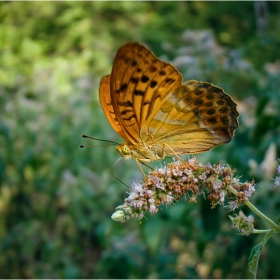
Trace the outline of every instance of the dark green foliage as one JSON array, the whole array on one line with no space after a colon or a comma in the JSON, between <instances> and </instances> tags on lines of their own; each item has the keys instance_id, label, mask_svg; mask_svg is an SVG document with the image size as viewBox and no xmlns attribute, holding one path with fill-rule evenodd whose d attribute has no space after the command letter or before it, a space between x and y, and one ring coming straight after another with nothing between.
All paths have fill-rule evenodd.
<instances>
[{"instance_id":1,"label":"dark green foliage","mask_svg":"<svg viewBox=\"0 0 280 280\"><path fill-rule=\"evenodd\" d=\"M256 24L258 16L253 2L127 2L0 2L0 9L0 187L0 278L220 278L250 278L247 263L251 248L261 240L259 236L237 236L231 227L225 208L211 210L208 202L201 197L196 204L188 204L183 200L153 216L147 215L147 219L120 224L111 220L110 216L126 195L126 186L115 180L110 171L128 185L142 177L134 161L122 161L113 167L119 156L113 146L79 149L79 145L100 145L100 143L81 138L82 134L118 142L123 142L107 122L99 103L98 90L100 78L110 73L115 52L124 42L137 41L148 45L155 54L174 63L183 74L184 80L195 79L210 82L223 88L238 104L240 125L232 142L198 156L202 163L224 161L235 167L244 180L254 178L260 182L254 203L274 220L279 214L279 190L271 188L275 174L275 152L280 158L280 100L279 96L280 80L279 51L280 47L279 2L267 2L266 27L259 29ZM279 278L279 239L276 235L268 241L266 254L260 256L258 278ZM266 227L256 218L256 228ZM270 161L265 160L266 151L270 151Z\"/></svg>"}]
</instances>

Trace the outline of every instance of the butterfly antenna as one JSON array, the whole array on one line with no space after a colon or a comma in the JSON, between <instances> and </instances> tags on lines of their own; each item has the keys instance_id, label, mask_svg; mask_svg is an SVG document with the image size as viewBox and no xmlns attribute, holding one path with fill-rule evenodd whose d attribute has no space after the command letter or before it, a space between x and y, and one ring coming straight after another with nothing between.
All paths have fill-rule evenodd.
<instances>
[{"instance_id":1,"label":"butterfly antenna","mask_svg":"<svg viewBox=\"0 0 280 280\"><path fill-rule=\"evenodd\" d=\"M111 146L111 144L105 144L101 145L89 146L80 145L80 148L93 148L98 147Z\"/></svg>"},{"instance_id":2,"label":"butterfly antenna","mask_svg":"<svg viewBox=\"0 0 280 280\"><path fill-rule=\"evenodd\" d=\"M122 181L113 174L112 170L110 170L111 175L117 180L128 188L130 187Z\"/></svg>"},{"instance_id":3,"label":"butterfly antenna","mask_svg":"<svg viewBox=\"0 0 280 280\"><path fill-rule=\"evenodd\" d=\"M113 169L121 159L121 157L120 157L113 166L111 170L110 171L111 175L117 180L128 188L130 187L122 181L113 174Z\"/></svg>"},{"instance_id":4,"label":"butterfly antenna","mask_svg":"<svg viewBox=\"0 0 280 280\"><path fill-rule=\"evenodd\" d=\"M121 145L118 143L113 141L101 139L88 136L83 134L82 136L83 138L87 138L100 141L107 142L118 145Z\"/></svg>"}]
</instances>

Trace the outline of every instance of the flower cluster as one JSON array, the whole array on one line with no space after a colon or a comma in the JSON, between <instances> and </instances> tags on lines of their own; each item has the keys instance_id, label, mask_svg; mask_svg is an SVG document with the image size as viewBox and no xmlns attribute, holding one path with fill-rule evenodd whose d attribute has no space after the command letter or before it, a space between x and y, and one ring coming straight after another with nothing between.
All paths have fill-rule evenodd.
<instances>
[{"instance_id":1,"label":"flower cluster","mask_svg":"<svg viewBox=\"0 0 280 280\"><path fill-rule=\"evenodd\" d=\"M198 162L196 158L191 158L187 161L183 161L175 160L166 166L154 170L150 172L144 183L136 183L130 188L129 195L125 200L123 205L117 207L115 212L112 216L112 220L124 222L132 218L142 219L144 216L144 212L149 211L152 215L158 212L160 204L165 204L169 205L178 200L183 196L191 202L196 202L197 196L201 194L206 195L211 202L212 208L218 205L223 205L227 196L229 203L229 210L237 209L239 204L246 202L251 197L255 190L254 182L250 182L240 183L238 178L233 176L235 171L231 169L228 165L220 163L213 165L209 163L205 165Z\"/></svg>"},{"instance_id":2,"label":"flower cluster","mask_svg":"<svg viewBox=\"0 0 280 280\"><path fill-rule=\"evenodd\" d=\"M235 217L229 216L233 224L233 228L237 230L241 235L245 235L247 236L253 232L254 228L254 217L251 215L250 214L247 218L245 215L242 211L239 211L239 215L236 215L235 213Z\"/></svg>"}]
</instances>

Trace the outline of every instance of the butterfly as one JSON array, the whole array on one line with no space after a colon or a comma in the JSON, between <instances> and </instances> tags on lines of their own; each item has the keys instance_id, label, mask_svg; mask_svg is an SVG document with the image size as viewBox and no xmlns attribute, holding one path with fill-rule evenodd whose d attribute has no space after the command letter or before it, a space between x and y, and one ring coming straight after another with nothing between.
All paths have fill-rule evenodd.
<instances>
[{"instance_id":1,"label":"butterfly","mask_svg":"<svg viewBox=\"0 0 280 280\"><path fill-rule=\"evenodd\" d=\"M115 57L111 74L103 77L100 84L99 95L102 108L109 122L113 128L126 142L115 147L121 156L126 159L135 158L139 167L139 162L144 163L159 160L171 155L194 154L206 151L220 144L229 142L233 138L235 130L238 126L236 105L231 98L220 88L209 83L192 80L182 83L182 76L174 66L159 59L149 50L144 46L138 43L128 43L120 47Z\"/></svg>"}]
</instances>

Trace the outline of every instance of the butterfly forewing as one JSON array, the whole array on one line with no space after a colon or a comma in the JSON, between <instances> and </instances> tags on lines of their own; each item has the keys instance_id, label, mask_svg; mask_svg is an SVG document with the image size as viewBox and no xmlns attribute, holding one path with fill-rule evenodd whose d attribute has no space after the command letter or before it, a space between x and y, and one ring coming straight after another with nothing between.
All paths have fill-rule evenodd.
<instances>
[{"instance_id":1,"label":"butterfly forewing","mask_svg":"<svg viewBox=\"0 0 280 280\"><path fill-rule=\"evenodd\" d=\"M136 43L130 43L121 47L117 54L115 59L111 76L111 96L115 114L118 121L129 142L135 144L139 142L140 138L140 130L146 122L148 116L155 113L160 108L160 104L167 98L169 94L181 84L182 80L181 74L170 64L163 62L155 57L152 53L143 46Z\"/></svg>"},{"instance_id":2,"label":"butterfly forewing","mask_svg":"<svg viewBox=\"0 0 280 280\"><path fill-rule=\"evenodd\" d=\"M126 136L126 135L123 131L116 116L112 102L110 91L110 75L108 75L103 77L100 84L99 93L100 102L104 112L109 122L113 128L123 139L127 141L129 140Z\"/></svg>"}]
</instances>

